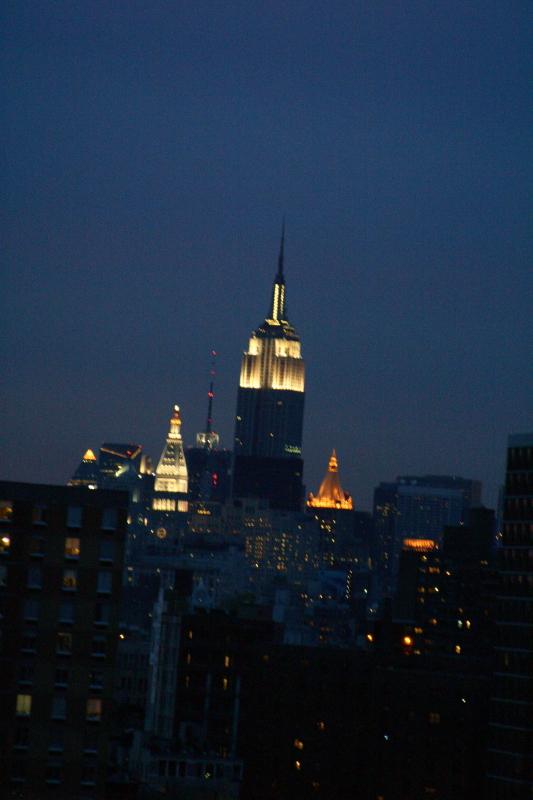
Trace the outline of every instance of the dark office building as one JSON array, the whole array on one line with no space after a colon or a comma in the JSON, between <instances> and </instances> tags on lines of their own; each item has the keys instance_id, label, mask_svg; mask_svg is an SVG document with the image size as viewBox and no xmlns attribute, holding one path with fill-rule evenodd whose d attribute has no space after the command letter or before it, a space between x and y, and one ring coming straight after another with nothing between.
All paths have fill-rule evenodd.
<instances>
[{"instance_id":1,"label":"dark office building","mask_svg":"<svg viewBox=\"0 0 533 800\"><path fill-rule=\"evenodd\" d=\"M0 484L0 600L2 608L0 658L0 796L36 800L52 796L66 800L102 798L105 781L112 710L113 674L118 636L118 605L120 597L128 501L127 493L74 487L62 487L4 482Z\"/></svg>"},{"instance_id":2,"label":"dark office building","mask_svg":"<svg viewBox=\"0 0 533 800\"><path fill-rule=\"evenodd\" d=\"M216 502L224 502L229 498L231 491L231 469L232 455L231 451L223 449L214 449L196 446L187 448L185 452L185 458L187 463L189 499L194 502L200 500Z\"/></svg>"},{"instance_id":3,"label":"dark office building","mask_svg":"<svg viewBox=\"0 0 533 800\"><path fill-rule=\"evenodd\" d=\"M533 795L533 565L533 433L509 436L503 518L503 538L500 551L500 564L496 619L495 673L490 709L490 758L488 774L489 797L498 800L530 800Z\"/></svg>"},{"instance_id":4,"label":"dark office building","mask_svg":"<svg viewBox=\"0 0 533 800\"><path fill-rule=\"evenodd\" d=\"M374 491L374 517L376 529L377 561L377 574L380 584L381 596L392 596L395 590L400 555L404 539L431 539L440 543L445 525L456 525L466 521L469 509L481 503L481 482L454 476L429 476L400 476L393 482L380 484Z\"/></svg>"},{"instance_id":5,"label":"dark office building","mask_svg":"<svg viewBox=\"0 0 533 800\"><path fill-rule=\"evenodd\" d=\"M299 509L303 499L302 476L303 472L302 443L304 400L304 365L299 337L287 318L285 298L285 280L283 270L283 242L283 235L269 313L263 323L252 333L247 351L243 355L237 401L234 450L234 471L233 494L237 497L253 496L268 499L273 508Z\"/></svg>"}]
</instances>

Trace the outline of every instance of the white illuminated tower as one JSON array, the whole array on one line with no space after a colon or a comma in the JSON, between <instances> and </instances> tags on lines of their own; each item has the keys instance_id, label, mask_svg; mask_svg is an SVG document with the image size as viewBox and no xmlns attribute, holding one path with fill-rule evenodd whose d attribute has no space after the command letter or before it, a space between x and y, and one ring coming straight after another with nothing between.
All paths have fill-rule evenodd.
<instances>
[{"instance_id":1,"label":"white illuminated tower","mask_svg":"<svg viewBox=\"0 0 533 800\"><path fill-rule=\"evenodd\" d=\"M284 233L283 229L277 268L269 311L264 321L251 335L247 349L242 358L236 413L234 449L235 456L233 492L235 496L259 496L270 500L273 507L295 508L300 506L302 498L302 445L305 375L305 370L299 337L287 317L284 268Z\"/></svg>"},{"instance_id":2,"label":"white illuminated tower","mask_svg":"<svg viewBox=\"0 0 533 800\"><path fill-rule=\"evenodd\" d=\"M174 405L169 430L164 448L155 473L154 495L152 509L159 511L187 511L188 475L183 446L181 431L181 419L178 405Z\"/></svg>"}]
</instances>

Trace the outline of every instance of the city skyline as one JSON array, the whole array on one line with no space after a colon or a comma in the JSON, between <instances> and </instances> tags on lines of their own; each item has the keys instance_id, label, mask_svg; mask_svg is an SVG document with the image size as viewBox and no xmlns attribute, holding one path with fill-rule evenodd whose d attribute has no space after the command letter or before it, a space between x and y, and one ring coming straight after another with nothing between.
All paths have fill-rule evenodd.
<instances>
[{"instance_id":1,"label":"city skyline","mask_svg":"<svg viewBox=\"0 0 533 800\"><path fill-rule=\"evenodd\" d=\"M358 508L370 509L373 487L400 474L457 474L484 482L483 502L492 507L504 473L503 454L508 434L530 428L532 391L527 371L530 338L527 209L527 75L529 59L525 3L504 10L496 3L452 4L452 10L340 5L332 11L316 4L304 19L299 5L248 15L236 8L223 15L204 4L174 15L165 4L119 10L60 3L53 8L13 5L6 17L6 258L2 350L5 368L4 427L0 450L5 478L66 484L86 449L108 441L138 441L156 462L164 442L168 410L176 402L182 410L184 442L189 446L204 425L210 350L219 352L214 418L222 446L231 448L239 369L244 343L266 312L282 216L287 214L286 267L290 318L301 336L308 366L303 451L305 489L316 493L331 449L336 448L342 466L343 484Z\"/></svg>"}]
</instances>

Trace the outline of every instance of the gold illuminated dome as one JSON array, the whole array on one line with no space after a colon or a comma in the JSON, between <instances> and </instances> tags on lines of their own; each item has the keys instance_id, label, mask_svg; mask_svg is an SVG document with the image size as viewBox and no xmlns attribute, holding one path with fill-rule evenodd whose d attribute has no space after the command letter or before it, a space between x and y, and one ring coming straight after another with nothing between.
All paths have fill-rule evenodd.
<instances>
[{"instance_id":1,"label":"gold illuminated dome","mask_svg":"<svg viewBox=\"0 0 533 800\"><path fill-rule=\"evenodd\" d=\"M338 462L335 450L333 450L328 465L327 471L316 496L310 492L307 503L308 507L321 508L340 509L349 510L353 509L353 501L351 496L343 490L340 481L338 471Z\"/></svg>"},{"instance_id":2,"label":"gold illuminated dome","mask_svg":"<svg viewBox=\"0 0 533 800\"><path fill-rule=\"evenodd\" d=\"M87 449L83 456L82 460L86 462L96 462L96 457L91 448Z\"/></svg>"}]
</instances>

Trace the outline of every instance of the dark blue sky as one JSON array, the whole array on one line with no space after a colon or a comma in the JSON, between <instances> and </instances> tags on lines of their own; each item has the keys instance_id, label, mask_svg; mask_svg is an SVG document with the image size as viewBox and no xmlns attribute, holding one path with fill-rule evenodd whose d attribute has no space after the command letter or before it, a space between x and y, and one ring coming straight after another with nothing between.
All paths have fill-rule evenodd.
<instances>
[{"instance_id":1,"label":"dark blue sky","mask_svg":"<svg viewBox=\"0 0 533 800\"><path fill-rule=\"evenodd\" d=\"M3 171L2 385L1 477L64 483L87 446L98 447L103 440L138 440L156 459L162 447L172 402L182 405L186 442L203 426L210 348L220 351L215 417L224 444L230 447L240 358L250 332L265 315L276 263L281 216L287 216L286 267L290 318L301 335L308 369L304 451L308 489L316 489L332 446L338 448L343 482L360 508L370 508L373 485L403 472L453 473L483 479L489 504L503 475L506 434L532 428L531 241L527 227L527 193L532 181L529 101L531 6L528 2L262 2L28 2L3 3Z\"/></svg>"}]
</instances>

